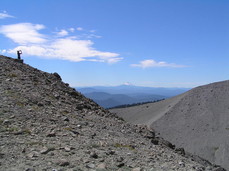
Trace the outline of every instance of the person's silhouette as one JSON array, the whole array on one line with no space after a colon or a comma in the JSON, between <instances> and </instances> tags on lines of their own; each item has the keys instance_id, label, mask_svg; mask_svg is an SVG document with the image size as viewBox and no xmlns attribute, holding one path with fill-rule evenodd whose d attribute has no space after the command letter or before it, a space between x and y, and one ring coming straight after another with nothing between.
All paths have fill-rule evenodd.
<instances>
[{"instance_id":1,"label":"person's silhouette","mask_svg":"<svg viewBox=\"0 0 229 171\"><path fill-rule=\"evenodd\" d=\"M20 50L17 51L18 59L21 60L21 56L20 56L22 53L22 51Z\"/></svg>"}]
</instances>

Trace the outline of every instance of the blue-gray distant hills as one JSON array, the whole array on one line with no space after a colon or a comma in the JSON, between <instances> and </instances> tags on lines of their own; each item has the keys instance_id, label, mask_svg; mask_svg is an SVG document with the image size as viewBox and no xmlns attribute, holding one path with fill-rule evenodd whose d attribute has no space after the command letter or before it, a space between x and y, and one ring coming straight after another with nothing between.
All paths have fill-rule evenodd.
<instances>
[{"instance_id":1,"label":"blue-gray distant hills","mask_svg":"<svg viewBox=\"0 0 229 171\"><path fill-rule=\"evenodd\" d=\"M188 88L165 88L145 87L129 85L121 85L119 86L104 86L84 87L80 87L76 88L76 89L87 97L93 100L100 105L105 108L110 108L123 105L135 104L139 103L150 102L165 99L169 97L175 96L189 90Z\"/></svg>"}]
</instances>

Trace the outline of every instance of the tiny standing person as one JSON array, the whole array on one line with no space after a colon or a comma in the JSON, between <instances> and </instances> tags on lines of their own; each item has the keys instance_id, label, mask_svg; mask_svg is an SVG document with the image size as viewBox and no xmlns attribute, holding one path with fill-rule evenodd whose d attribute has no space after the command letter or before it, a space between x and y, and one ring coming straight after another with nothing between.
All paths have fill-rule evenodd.
<instances>
[{"instance_id":1,"label":"tiny standing person","mask_svg":"<svg viewBox=\"0 0 229 171\"><path fill-rule=\"evenodd\" d=\"M21 60L21 56L20 56L22 53L22 51L20 50L17 51L18 59Z\"/></svg>"}]
</instances>

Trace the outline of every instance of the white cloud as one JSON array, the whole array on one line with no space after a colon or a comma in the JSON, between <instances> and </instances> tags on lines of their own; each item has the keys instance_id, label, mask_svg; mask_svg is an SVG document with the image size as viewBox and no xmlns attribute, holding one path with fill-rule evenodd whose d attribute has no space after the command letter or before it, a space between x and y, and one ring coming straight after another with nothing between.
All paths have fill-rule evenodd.
<instances>
[{"instance_id":1,"label":"white cloud","mask_svg":"<svg viewBox=\"0 0 229 171\"><path fill-rule=\"evenodd\" d=\"M75 28L79 31L83 31L83 29L84 28L80 27Z\"/></svg>"},{"instance_id":2,"label":"white cloud","mask_svg":"<svg viewBox=\"0 0 229 171\"><path fill-rule=\"evenodd\" d=\"M15 48L8 51L8 53L15 53L18 49L22 50L25 55L41 56L45 58L54 58L72 61L76 62L83 61L94 61L99 62L114 63L119 61L123 58L117 57L120 55L116 53L107 52L103 52L96 50L92 48L93 42L89 40L75 40L67 38L62 38L64 39L56 39L53 43L42 45L23 46L19 46Z\"/></svg>"},{"instance_id":3,"label":"white cloud","mask_svg":"<svg viewBox=\"0 0 229 171\"><path fill-rule=\"evenodd\" d=\"M93 34L84 34L85 37L89 39L94 38L102 38L102 36L100 36Z\"/></svg>"},{"instance_id":4,"label":"white cloud","mask_svg":"<svg viewBox=\"0 0 229 171\"><path fill-rule=\"evenodd\" d=\"M1 52L3 54L7 52L7 50L3 49L4 50L0 50L0 54Z\"/></svg>"},{"instance_id":5,"label":"white cloud","mask_svg":"<svg viewBox=\"0 0 229 171\"><path fill-rule=\"evenodd\" d=\"M49 37L39 33L38 31L46 27L42 25L36 25L29 23L21 23L19 24L0 26L0 32L18 44L18 46L12 49L8 49L6 53L10 53L14 54L19 49L23 51L23 55L30 56L37 56L45 58L51 58L67 60L76 62L83 61L105 62L108 63L115 63L123 59L116 53L99 51L92 47L94 43L90 40L79 40L74 37L65 37L63 38ZM65 30L61 30L60 35L65 36L69 33Z\"/></svg>"},{"instance_id":6,"label":"white cloud","mask_svg":"<svg viewBox=\"0 0 229 171\"><path fill-rule=\"evenodd\" d=\"M18 24L6 25L0 26L0 33L4 34L4 35L12 40L16 43L26 45L24 44L38 43L42 43L46 41L45 36L39 33L37 31L45 28L44 25L38 24L24 23L20 23Z\"/></svg>"},{"instance_id":7,"label":"white cloud","mask_svg":"<svg viewBox=\"0 0 229 171\"><path fill-rule=\"evenodd\" d=\"M61 37L66 36L68 35L68 31L67 31L63 29L59 32L57 32L57 35Z\"/></svg>"},{"instance_id":8,"label":"white cloud","mask_svg":"<svg viewBox=\"0 0 229 171\"><path fill-rule=\"evenodd\" d=\"M8 14L7 13L5 10L3 13L0 13L0 19L10 18L14 18L15 17Z\"/></svg>"},{"instance_id":9,"label":"white cloud","mask_svg":"<svg viewBox=\"0 0 229 171\"><path fill-rule=\"evenodd\" d=\"M160 62L157 62L153 60L143 60L142 62L141 60L139 64L131 64L132 67L148 68L151 67L169 67L176 68L187 67L183 65L179 65L172 63L162 62L164 61Z\"/></svg>"},{"instance_id":10,"label":"white cloud","mask_svg":"<svg viewBox=\"0 0 229 171\"><path fill-rule=\"evenodd\" d=\"M73 28L69 28L70 33L71 32L74 32L76 30Z\"/></svg>"}]
</instances>

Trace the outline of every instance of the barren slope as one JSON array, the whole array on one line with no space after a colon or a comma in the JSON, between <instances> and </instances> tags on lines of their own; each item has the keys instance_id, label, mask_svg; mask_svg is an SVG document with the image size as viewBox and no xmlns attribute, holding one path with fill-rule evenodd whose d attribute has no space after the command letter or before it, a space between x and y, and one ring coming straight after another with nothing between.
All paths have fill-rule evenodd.
<instances>
[{"instance_id":1,"label":"barren slope","mask_svg":"<svg viewBox=\"0 0 229 171\"><path fill-rule=\"evenodd\" d=\"M154 133L144 128L125 123L119 118L113 115L62 82L58 74L49 74L33 68L27 65L16 62L12 59L0 56L0 162L0 171L60 171L115 170L135 171L144 170L184 170L215 170L211 165L202 165L192 160L192 158L186 158L176 153L171 149L159 142L159 145L154 145L155 140Z\"/></svg>"},{"instance_id":2,"label":"barren slope","mask_svg":"<svg viewBox=\"0 0 229 171\"><path fill-rule=\"evenodd\" d=\"M137 124L144 124L148 126L152 124L152 123L160 118L167 112L175 105L176 105L181 98L185 95L183 94L178 96L161 101L160 101L156 103L149 103L141 105L131 107L123 108L111 109L110 111L114 113L116 113L120 116L125 120L132 123Z\"/></svg>"},{"instance_id":3,"label":"barren slope","mask_svg":"<svg viewBox=\"0 0 229 171\"><path fill-rule=\"evenodd\" d=\"M176 97L162 101L158 103L144 105L130 108L114 110L111 112L115 112L120 116L133 123L137 123L146 124L157 132L159 132L161 136L174 144L178 147L183 147L187 151L200 156L210 161L229 169L229 117L229 81L224 81L198 87Z\"/></svg>"}]
</instances>

